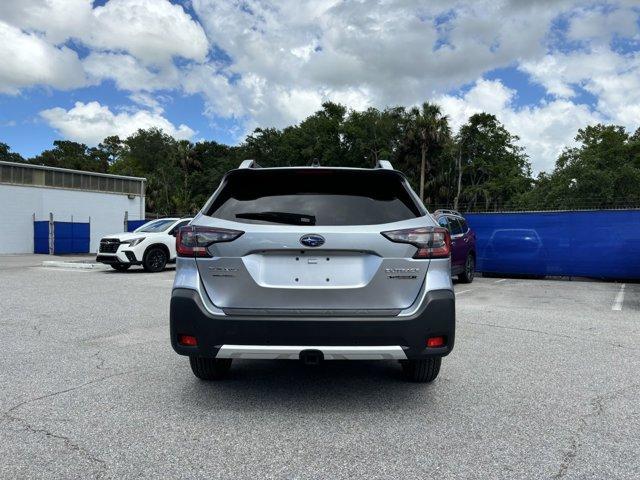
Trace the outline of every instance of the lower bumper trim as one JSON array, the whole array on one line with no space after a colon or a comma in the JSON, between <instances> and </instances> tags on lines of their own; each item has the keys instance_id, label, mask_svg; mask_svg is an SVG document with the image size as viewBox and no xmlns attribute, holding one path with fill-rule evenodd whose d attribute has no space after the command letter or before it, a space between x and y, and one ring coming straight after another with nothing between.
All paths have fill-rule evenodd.
<instances>
[{"instance_id":1,"label":"lower bumper trim","mask_svg":"<svg viewBox=\"0 0 640 480\"><path fill-rule=\"evenodd\" d=\"M215 358L248 359L264 359L271 360L280 359L299 360L301 352L308 350L321 351L325 360L407 360L403 349L399 346L282 346L260 345L222 345Z\"/></svg>"},{"instance_id":2,"label":"lower bumper trim","mask_svg":"<svg viewBox=\"0 0 640 480\"><path fill-rule=\"evenodd\" d=\"M121 263L117 256L113 255L97 255L96 260L97 261L95 262L108 264Z\"/></svg>"}]
</instances>

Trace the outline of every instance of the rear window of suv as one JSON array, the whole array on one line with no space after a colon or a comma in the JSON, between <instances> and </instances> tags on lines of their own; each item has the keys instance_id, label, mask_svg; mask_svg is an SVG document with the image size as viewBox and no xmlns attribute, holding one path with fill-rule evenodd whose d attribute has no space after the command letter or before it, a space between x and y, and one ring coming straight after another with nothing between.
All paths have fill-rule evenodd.
<instances>
[{"instance_id":1,"label":"rear window of suv","mask_svg":"<svg viewBox=\"0 0 640 480\"><path fill-rule=\"evenodd\" d=\"M303 169L261 170L257 169L235 170L227 175L222 189L208 209L206 215L236 222L262 224L320 225L328 226L384 224L414 218L424 214L407 189L404 178L398 172L379 170L368 171L317 169Z\"/></svg>"}]
</instances>

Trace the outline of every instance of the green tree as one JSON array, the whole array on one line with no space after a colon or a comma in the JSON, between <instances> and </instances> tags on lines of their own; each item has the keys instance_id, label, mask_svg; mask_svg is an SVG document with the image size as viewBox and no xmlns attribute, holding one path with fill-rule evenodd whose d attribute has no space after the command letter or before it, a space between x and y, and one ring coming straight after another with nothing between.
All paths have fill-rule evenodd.
<instances>
[{"instance_id":1,"label":"green tree","mask_svg":"<svg viewBox=\"0 0 640 480\"><path fill-rule=\"evenodd\" d=\"M284 130L285 141L291 141L294 147L297 147L300 157L295 164L302 165L308 165L317 159L324 166L338 166L343 164L342 126L346 115L346 107L331 102L327 102L322 105L323 109L317 112L306 119L296 128Z\"/></svg>"},{"instance_id":2,"label":"green tree","mask_svg":"<svg viewBox=\"0 0 640 480\"><path fill-rule=\"evenodd\" d=\"M362 112L351 111L343 123L343 140L345 159L345 164L352 166L371 167L376 165L379 160L392 158L396 153L400 139L402 130L401 126L404 109L399 107L391 109L379 110L375 108L370 108Z\"/></svg>"},{"instance_id":3,"label":"green tree","mask_svg":"<svg viewBox=\"0 0 640 480\"><path fill-rule=\"evenodd\" d=\"M139 130L124 141L118 157L112 164L110 168L111 173L147 177L147 202L149 210L164 215L175 213L175 205L172 198L175 194L176 180L179 176L179 169L176 161L178 157L176 140L159 129L153 128L146 130Z\"/></svg>"},{"instance_id":4,"label":"green tree","mask_svg":"<svg viewBox=\"0 0 640 480\"><path fill-rule=\"evenodd\" d=\"M485 209L500 208L518 203L523 195L531 189L531 169L526 155L521 147L517 145L518 137L512 134L491 114L479 113L471 116L466 124L462 126L457 137L457 147L458 173L461 187L458 196L468 204L468 208L474 209L481 205Z\"/></svg>"},{"instance_id":5,"label":"green tree","mask_svg":"<svg viewBox=\"0 0 640 480\"><path fill-rule=\"evenodd\" d=\"M262 166L291 165L296 163L299 153L292 143L285 135L283 131L273 128L256 128L253 133L247 136L241 150L247 159L253 159Z\"/></svg>"},{"instance_id":6,"label":"green tree","mask_svg":"<svg viewBox=\"0 0 640 480\"><path fill-rule=\"evenodd\" d=\"M125 147L122 140L117 136L109 136L104 139L98 146L96 150L100 151L102 155L106 158L109 165L111 165L119 159L123 152Z\"/></svg>"},{"instance_id":7,"label":"green tree","mask_svg":"<svg viewBox=\"0 0 640 480\"><path fill-rule=\"evenodd\" d=\"M424 202L425 198L425 185L432 168L432 162L427 159L430 152L447 141L451 133L447 117L443 115L440 106L428 102L424 102L421 108L414 107L409 112L408 117L407 140L418 145L420 154L420 165L419 196ZM431 203L431 198L427 198L427 203Z\"/></svg>"},{"instance_id":8,"label":"green tree","mask_svg":"<svg viewBox=\"0 0 640 480\"><path fill-rule=\"evenodd\" d=\"M174 162L178 168L180 178L176 182L172 200L174 211L183 214L196 212L198 208L194 201L193 188L193 178L201 173L202 169L202 165L199 159L194 153L194 145L187 140L181 140L175 144L175 155Z\"/></svg>"},{"instance_id":9,"label":"green tree","mask_svg":"<svg viewBox=\"0 0 640 480\"><path fill-rule=\"evenodd\" d=\"M45 150L41 154L28 160L30 163L70 169L98 172L105 173L108 169L108 160L97 148L88 148L85 144L64 140L55 140L53 149Z\"/></svg>"},{"instance_id":10,"label":"green tree","mask_svg":"<svg viewBox=\"0 0 640 480\"><path fill-rule=\"evenodd\" d=\"M7 144L0 142L0 161L15 162L25 162L25 159L19 154L15 152L11 152L11 148Z\"/></svg>"},{"instance_id":11,"label":"green tree","mask_svg":"<svg viewBox=\"0 0 640 480\"><path fill-rule=\"evenodd\" d=\"M575 139L580 144L573 148L565 149L558 159L554 170L551 174L541 173L536 180L536 187L526 198L527 204L532 208L548 207L555 208L604 208L622 206L636 206L640 200L640 130L631 135L621 126L599 124L580 129Z\"/></svg>"}]
</instances>

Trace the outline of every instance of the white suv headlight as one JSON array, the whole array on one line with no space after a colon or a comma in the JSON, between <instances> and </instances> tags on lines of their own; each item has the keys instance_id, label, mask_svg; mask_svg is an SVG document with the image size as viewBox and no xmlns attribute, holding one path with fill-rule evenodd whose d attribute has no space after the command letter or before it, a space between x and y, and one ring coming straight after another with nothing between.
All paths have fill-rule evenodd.
<instances>
[{"instance_id":1,"label":"white suv headlight","mask_svg":"<svg viewBox=\"0 0 640 480\"><path fill-rule=\"evenodd\" d=\"M131 247L133 247L145 240L145 237L141 237L129 240L128 240L122 243L126 243Z\"/></svg>"}]
</instances>

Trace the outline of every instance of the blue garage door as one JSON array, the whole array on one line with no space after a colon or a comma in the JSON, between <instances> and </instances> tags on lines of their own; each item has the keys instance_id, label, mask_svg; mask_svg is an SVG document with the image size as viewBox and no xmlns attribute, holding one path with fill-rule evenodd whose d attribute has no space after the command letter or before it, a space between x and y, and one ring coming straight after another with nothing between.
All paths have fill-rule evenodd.
<instances>
[{"instance_id":1,"label":"blue garage door","mask_svg":"<svg viewBox=\"0 0 640 480\"><path fill-rule=\"evenodd\" d=\"M34 221L34 253L41 254L49 254L49 221Z\"/></svg>"},{"instance_id":2,"label":"blue garage door","mask_svg":"<svg viewBox=\"0 0 640 480\"><path fill-rule=\"evenodd\" d=\"M84 253L89 253L90 243L90 223L66 222L56 222L54 224L54 254Z\"/></svg>"}]
</instances>

